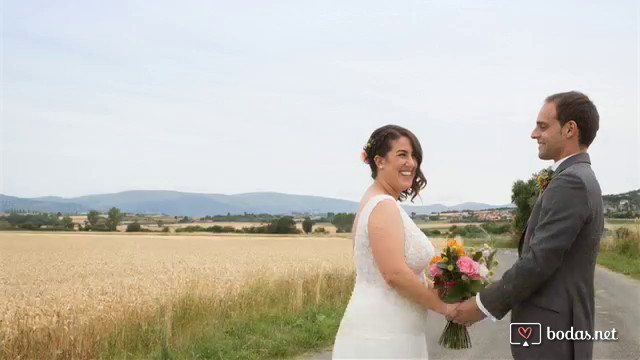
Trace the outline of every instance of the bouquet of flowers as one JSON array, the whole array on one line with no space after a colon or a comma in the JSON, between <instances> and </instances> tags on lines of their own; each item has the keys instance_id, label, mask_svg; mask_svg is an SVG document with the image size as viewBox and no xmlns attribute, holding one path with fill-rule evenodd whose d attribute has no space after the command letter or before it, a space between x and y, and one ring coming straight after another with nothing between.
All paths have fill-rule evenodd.
<instances>
[{"instance_id":1,"label":"bouquet of flowers","mask_svg":"<svg viewBox=\"0 0 640 360\"><path fill-rule=\"evenodd\" d=\"M491 268L498 263L494 259L496 251L486 244L481 248L477 250L470 248L466 251L456 240L450 239L440 255L433 258L430 265L430 276L441 300L447 303L454 303L463 301L475 295L482 289L489 284L493 272ZM449 321L443 331L439 340L439 344L450 349L463 349L471 347L470 337L465 326Z\"/></svg>"}]
</instances>

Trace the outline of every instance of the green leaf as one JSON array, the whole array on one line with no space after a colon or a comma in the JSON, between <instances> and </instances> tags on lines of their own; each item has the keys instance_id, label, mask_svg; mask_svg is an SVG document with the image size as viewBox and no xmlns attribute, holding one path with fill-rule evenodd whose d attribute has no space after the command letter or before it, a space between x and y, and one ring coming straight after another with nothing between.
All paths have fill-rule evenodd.
<instances>
[{"instance_id":1,"label":"green leaf","mask_svg":"<svg viewBox=\"0 0 640 360\"><path fill-rule=\"evenodd\" d=\"M467 291L468 293L468 288L466 284L461 282L458 283L453 286L455 287L450 288L443 299L444 302L456 302L466 297Z\"/></svg>"},{"instance_id":2,"label":"green leaf","mask_svg":"<svg viewBox=\"0 0 640 360\"><path fill-rule=\"evenodd\" d=\"M472 294L471 295L477 294L481 290L484 288L484 285L481 280L472 280L469 285L469 289Z\"/></svg>"},{"instance_id":3,"label":"green leaf","mask_svg":"<svg viewBox=\"0 0 640 360\"><path fill-rule=\"evenodd\" d=\"M498 249L494 249L490 254L487 260L487 264L486 264L488 269L492 269L491 268L493 265L493 260L496 254L497 250Z\"/></svg>"},{"instance_id":4,"label":"green leaf","mask_svg":"<svg viewBox=\"0 0 640 360\"><path fill-rule=\"evenodd\" d=\"M478 262L481 257L482 257L482 253L481 251L477 251L473 256L472 259L477 262Z\"/></svg>"}]
</instances>

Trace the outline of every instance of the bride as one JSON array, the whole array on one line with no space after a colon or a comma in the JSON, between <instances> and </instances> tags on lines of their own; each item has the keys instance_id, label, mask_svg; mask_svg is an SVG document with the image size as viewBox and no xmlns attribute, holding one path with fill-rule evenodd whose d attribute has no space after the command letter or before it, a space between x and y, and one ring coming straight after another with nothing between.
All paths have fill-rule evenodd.
<instances>
[{"instance_id":1,"label":"bride","mask_svg":"<svg viewBox=\"0 0 640 360\"><path fill-rule=\"evenodd\" d=\"M428 359L426 336L426 318L428 309L447 316L454 314L455 305L443 303L425 278L425 270L434 254L434 247L397 201L409 197L413 200L426 185L426 180L420 169L422 151L416 136L407 129L393 125L387 125L373 132L362 154L363 161L370 166L374 182L365 193L361 201L353 226L354 241L353 245L356 270L356 280L354 289L337 333L333 351L333 359Z\"/></svg>"}]
</instances>

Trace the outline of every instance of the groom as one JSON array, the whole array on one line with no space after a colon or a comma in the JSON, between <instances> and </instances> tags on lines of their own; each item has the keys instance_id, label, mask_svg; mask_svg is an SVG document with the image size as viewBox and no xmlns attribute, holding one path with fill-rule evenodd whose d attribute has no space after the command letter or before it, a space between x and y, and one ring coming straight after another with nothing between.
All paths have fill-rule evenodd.
<instances>
[{"instance_id":1,"label":"groom","mask_svg":"<svg viewBox=\"0 0 640 360\"><path fill-rule=\"evenodd\" d=\"M603 206L599 184L591 167L587 149L594 139L599 126L599 115L593 103L582 93L572 91L549 96L540 111L531 137L537 141L539 159L554 160L552 179L541 193L532 211L518 247L519 258L511 268L506 271L500 280L488 286L475 297L461 304L453 320L458 323L468 325L487 317L493 320L502 318L511 310L512 323L541 323L540 345L512 345L511 349L514 359L592 359L593 341L547 340L547 327L555 332L573 330L588 331L593 337L594 323L594 272L603 226ZM523 326L522 337L529 336L532 331Z\"/></svg>"}]
</instances>

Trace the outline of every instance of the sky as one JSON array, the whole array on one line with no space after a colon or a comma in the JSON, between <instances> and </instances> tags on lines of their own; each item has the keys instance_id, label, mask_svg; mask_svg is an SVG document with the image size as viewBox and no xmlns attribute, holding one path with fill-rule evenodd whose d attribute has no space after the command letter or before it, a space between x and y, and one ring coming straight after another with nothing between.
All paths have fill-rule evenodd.
<instances>
[{"instance_id":1,"label":"sky","mask_svg":"<svg viewBox=\"0 0 640 360\"><path fill-rule=\"evenodd\" d=\"M417 204L475 202L509 204L513 182L552 164L538 159L536 142L529 137L546 95L576 89L590 96L600 112L600 129L589 153L604 195L640 189L639 1L535 1L288 1L3 1L1 46L0 194L23 197L56 196L70 197L141 189L230 194L269 191L358 200L372 181L368 167L360 161L360 153L373 129L386 124L402 125L416 134L424 151L422 169L429 182Z\"/></svg>"}]
</instances>

